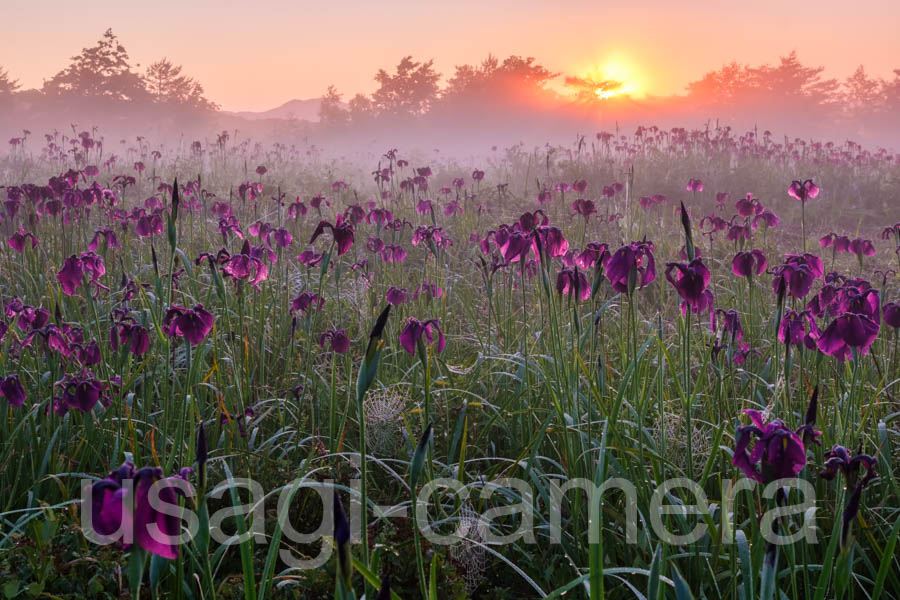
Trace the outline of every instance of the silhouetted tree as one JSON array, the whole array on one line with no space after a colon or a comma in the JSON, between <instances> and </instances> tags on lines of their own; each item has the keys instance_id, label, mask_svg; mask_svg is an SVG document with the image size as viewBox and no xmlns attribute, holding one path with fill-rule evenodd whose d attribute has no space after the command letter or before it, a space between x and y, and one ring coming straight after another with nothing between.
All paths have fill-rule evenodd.
<instances>
[{"instance_id":1,"label":"silhouetted tree","mask_svg":"<svg viewBox=\"0 0 900 600\"><path fill-rule=\"evenodd\" d=\"M145 75L146 88L156 102L189 107L204 110L213 110L218 107L205 97L202 85L194 79L182 74L182 67L174 64L165 57L151 64L146 70Z\"/></svg>"},{"instance_id":2,"label":"silhouetted tree","mask_svg":"<svg viewBox=\"0 0 900 600\"><path fill-rule=\"evenodd\" d=\"M623 83L619 81L611 80L600 80L589 77L581 77L567 76L565 79L566 86L573 89L576 97L576 101L590 104L602 101L605 98L604 93L612 92L622 87Z\"/></svg>"},{"instance_id":3,"label":"silhouetted tree","mask_svg":"<svg viewBox=\"0 0 900 600\"><path fill-rule=\"evenodd\" d=\"M345 125L348 121L349 115L346 109L344 109L341 102L342 94L338 92L334 85L330 85L322 97L318 113L321 125L328 127L333 127Z\"/></svg>"},{"instance_id":4,"label":"silhouetted tree","mask_svg":"<svg viewBox=\"0 0 900 600\"><path fill-rule=\"evenodd\" d=\"M374 106L372 100L363 94L357 93L348 103L348 109L350 121L356 124L367 121L373 116L374 110Z\"/></svg>"},{"instance_id":5,"label":"silhouetted tree","mask_svg":"<svg viewBox=\"0 0 900 600\"><path fill-rule=\"evenodd\" d=\"M771 99L782 101L798 100L807 106L810 102L822 105L837 101L836 94L840 86L836 79L822 79L823 67L807 67L801 64L794 50L788 55L780 58L780 64L776 66L764 65L750 70L753 83L755 88Z\"/></svg>"},{"instance_id":6,"label":"silhouetted tree","mask_svg":"<svg viewBox=\"0 0 900 600\"><path fill-rule=\"evenodd\" d=\"M510 56L501 63L494 55L489 55L479 66L465 65L457 66L456 71L441 95L442 103L447 106L466 105L475 102L488 102L492 104L517 103L543 95L546 91L546 84L558 75L536 63L533 57Z\"/></svg>"},{"instance_id":7,"label":"silhouetted tree","mask_svg":"<svg viewBox=\"0 0 900 600\"><path fill-rule=\"evenodd\" d=\"M694 100L704 104L730 105L742 98L753 85L751 73L749 67L732 62L715 71L708 72L698 81L690 82L687 86L688 95Z\"/></svg>"},{"instance_id":8,"label":"silhouetted tree","mask_svg":"<svg viewBox=\"0 0 900 600\"><path fill-rule=\"evenodd\" d=\"M433 59L426 62L415 62L411 56L405 56L397 65L395 74L392 75L380 68L375 77L380 86L372 95L372 103L375 110L379 115L396 117L417 116L426 113L437 98L439 90L438 83L441 76L433 69Z\"/></svg>"},{"instance_id":9,"label":"silhouetted tree","mask_svg":"<svg viewBox=\"0 0 900 600\"><path fill-rule=\"evenodd\" d=\"M18 81L11 79L6 69L0 66L0 97L9 96L16 92L19 87Z\"/></svg>"},{"instance_id":10,"label":"silhouetted tree","mask_svg":"<svg viewBox=\"0 0 900 600\"><path fill-rule=\"evenodd\" d=\"M883 106L883 81L868 77L862 64L843 82L841 96L843 107L850 113L875 111Z\"/></svg>"},{"instance_id":11,"label":"silhouetted tree","mask_svg":"<svg viewBox=\"0 0 900 600\"><path fill-rule=\"evenodd\" d=\"M900 69L896 69L893 71L894 75L894 79L888 82L885 82L883 88L885 107L895 115L900 114Z\"/></svg>"},{"instance_id":12,"label":"silhouetted tree","mask_svg":"<svg viewBox=\"0 0 900 600\"><path fill-rule=\"evenodd\" d=\"M754 104L762 106L779 106L782 111L802 107L806 110L819 106L825 106L837 102L840 85L836 79L823 79L824 67L807 67L800 62L795 51L787 56L781 57L778 65L743 66L735 62L724 65L721 69L707 73L700 80L689 83L687 89L690 98L701 103L717 105Z\"/></svg>"},{"instance_id":13,"label":"silhouetted tree","mask_svg":"<svg viewBox=\"0 0 900 600\"><path fill-rule=\"evenodd\" d=\"M107 29L95 46L84 48L78 56L72 57L70 65L43 84L43 91L49 95L70 94L91 97L103 97L118 100L140 101L148 99L148 94L141 76L131 70L128 53L111 29Z\"/></svg>"}]
</instances>

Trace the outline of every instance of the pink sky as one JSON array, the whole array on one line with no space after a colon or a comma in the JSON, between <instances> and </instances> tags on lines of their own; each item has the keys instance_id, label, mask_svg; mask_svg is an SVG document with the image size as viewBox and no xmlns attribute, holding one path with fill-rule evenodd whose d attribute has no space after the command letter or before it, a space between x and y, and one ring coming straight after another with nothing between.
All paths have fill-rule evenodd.
<instances>
[{"instance_id":1,"label":"pink sky","mask_svg":"<svg viewBox=\"0 0 900 600\"><path fill-rule=\"evenodd\" d=\"M165 55L203 83L209 97L229 110L264 110L294 98L319 97L330 83L347 95L374 90L373 74L380 68L390 69L407 53L418 59L434 58L438 71L448 77L456 64L478 62L488 54L533 56L553 71L579 75L613 66L615 77L633 77L636 91L660 95L681 92L685 83L731 60L753 64L773 61L795 49L805 64L826 66L828 75L843 78L863 63L871 74L888 78L900 64L900 3L895 1L771 0L746 2L712 1L678 2L671 1L587 2L569 0L537 1L343 1L319 2L276 0L237 2L226 0L158 0L144 4L92 0L81 2L5 0L0 28L0 63L27 88L36 87L66 65L69 58L93 43L111 26L137 64L145 65Z\"/></svg>"}]
</instances>

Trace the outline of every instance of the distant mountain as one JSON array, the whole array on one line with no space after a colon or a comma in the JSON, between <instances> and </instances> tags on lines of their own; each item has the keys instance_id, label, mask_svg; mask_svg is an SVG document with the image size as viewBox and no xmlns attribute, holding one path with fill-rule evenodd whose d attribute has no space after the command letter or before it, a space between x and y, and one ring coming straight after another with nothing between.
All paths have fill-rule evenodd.
<instances>
[{"instance_id":1,"label":"distant mountain","mask_svg":"<svg viewBox=\"0 0 900 600\"><path fill-rule=\"evenodd\" d=\"M319 119L319 109L321 102L321 98L314 98L312 99L293 99L275 108L264 111L257 112L251 111L239 111L235 112L227 111L222 111L226 114L235 116L250 120L276 119L287 120L304 120L316 123Z\"/></svg>"}]
</instances>

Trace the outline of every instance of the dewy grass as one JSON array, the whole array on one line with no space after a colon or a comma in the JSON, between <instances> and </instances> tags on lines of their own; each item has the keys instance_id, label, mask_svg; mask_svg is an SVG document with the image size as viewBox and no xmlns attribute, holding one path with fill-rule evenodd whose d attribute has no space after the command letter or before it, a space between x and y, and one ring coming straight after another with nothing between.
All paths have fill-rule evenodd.
<instances>
[{"instance_id":1,"label":"dewy grass","mask_svg":"<svg viewBox=\"0 0 900 600\"><path fill-rule=\"evenodd\" d=\"M509 149L468 165L392 151L372 158L326 160L313 148L199 142L200 152L145 141L125 154L154 167L136 178L96 148L60 155L61 134L50 135L44 153L15 152L0 160L0 179L5 183L0 324L0 581L6 596L151 595L158 598L273 597L497 597L726 598L893 597L900 591L897 397L900 365L897 259L900 162L885 152L868 152L864 165L853 160L855 146L773 141L716 129L599 137L593 152L569 148ZM770 541L774 534L803 536L784 545ZM154 506L152 488L172 501ZM335 512L334 489L348 510ZM843 200L862 197L858 212ZM96 544L89 525L109 543Z\"/></svg>"}]
</instances>

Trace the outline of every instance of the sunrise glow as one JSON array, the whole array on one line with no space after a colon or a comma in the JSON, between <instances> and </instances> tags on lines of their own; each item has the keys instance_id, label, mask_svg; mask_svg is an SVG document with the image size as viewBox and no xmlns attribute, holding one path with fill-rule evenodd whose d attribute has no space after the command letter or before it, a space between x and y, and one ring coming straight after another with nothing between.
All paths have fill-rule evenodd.
<instances>
[{"instance_id":1,"label":"sunrise glow","mask_svg":"<svg viewBox=\"0 0 900 600\"><path fill-rule=\"evenodd\" d=\"M900 467L900 2L893 0L490 1L88 0L0 0L0 463L0 598L201 600L303 598L357 600L506 598L778 600L900 598Z\"/></svg>"},{"instance_id":2,"label":"sunrise glow","mask_svg":"<svg viewBox=\"0 0 900 600\"><path fill-rule=\"evenodd\" d=\"M595 66L588 70L586 78L605 85L599 85L595 92L596 96L601 99L623 96L639 97L646 95L639 70L628 59L618 56L602 62L602 66Z\"/></svg>"}]
</instances>

